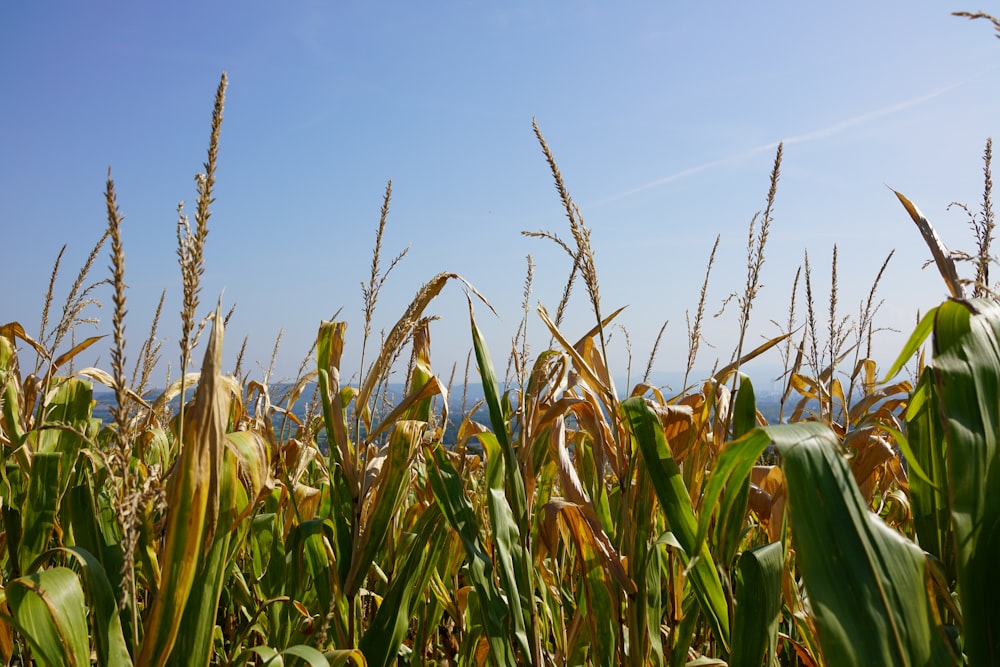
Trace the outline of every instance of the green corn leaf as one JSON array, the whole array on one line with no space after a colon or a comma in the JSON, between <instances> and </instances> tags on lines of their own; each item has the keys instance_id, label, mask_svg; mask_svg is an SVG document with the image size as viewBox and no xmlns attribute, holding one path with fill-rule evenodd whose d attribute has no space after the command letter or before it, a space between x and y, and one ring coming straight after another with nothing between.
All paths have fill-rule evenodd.
<instances>
[{"instance_id":1,"label":"green corn leaf","mask_svg":"<svg viewBox=\"0 0 1000 667\"><path fill-rule=\"evenodd\" d=\"M963 643L970 665L1000 664L1000 610L996 602L996 594L1000 589L1000 470L1000 306L990 301L978 299L971 302L948 301L939 307L934 327L934 371L946 439L951 498L951 511L957 547L958 579L963 621Z\"/></svg>"},{"instance_id":2,"label":"green corn leaf","mask_svg":"<svg viewBox=\"0 0 1000 667\"><path fill-rule=\"evenodd\" d=\"M729 663L732 667L760 667L770 665L775 658L781 614L782 592L781 586L784 566L784 549L779 541L741 553L738 559L735 574L735 606L732 651Z\"/></svg>"},{"instance_id":3,"label":"green corn leaf","mask_svg":"<svg viewBox=\"0 0 1000 667\"><path fill-rule=\"evenodd\" d=\"M263 599L275 598L284 593L286 585L289 581L285 568L286 561L280 525L276 513L264 513L253 517L250 536L250 573L253 577Z\"/></svg>"},{"instance_id":4,"label":"green corn leaf","mask_svg":"<svg viewBox=\"0 0 1000 667\"><path fill-rule=\"evenodd\" d=\"M214 539L196 576L184 612L177 641L170 657L170 664L181 666L208 666L212 659L213 638L216 625L217 611L227 573L227 558L235 527L237 488L239 484L236 458L232 450L226 448L221 469L219 498L220 506L219 524Z\"/></svg>"},{"instance_id":5,"label":"green corn leaf","mask_svg":"<svg viewBox=\"0 0 1000 667\"><path fill-rule=\"evenodd\" d=\"M41 553L47 549L55 524L55 519L59 503L59 488L60 470L63 454L55 452L39 452L33 457L26 499L22 511L21 537L18 554L18 562L22 573L30 572L29 567Z\"/></svg>"},{"instance_id":6,"label":"green corn leaf","mask_svg":"<svg viewBox=\"0 0 1000 667\"><path fill-rule=\"evenodd\" d=\"M381 548L392 525L392 520L408 488L410 479L410 462L414 450L427 424L423 422L407 420L396 422L389 437L387 457L383 464L375 485L369 492L371 496L369 514L351 561L351 566L344 585L345 594L353 597L361 587L377 551Z\"/></svg>"},{"instance_id":7,"label":"green corn leaf","mask_svg":"<svg viewBox=\"0 0 1000 667\"><path fill-rule=\"evenodd\" d=\"M660 629L663 617L662 582L662 570L664 563L664 549L659 545L655 544L649 549L644 567L646 571L644 590L639 593L644 595L645 628L650 646L650 656L651 662L659 667L663 667L665 660Z\"/></svg>"},{"instance_id":8,"label":"green corn leaf","mask_svg":"<svg viewBox=\"0 0 1000 667\"><path fill-rule=\"evenodd\" d=\"M95 495L88 476L82 475L80 484L72 487L68 490L67 501L61 504L60 513L60 522L64 529L63 542L68 545L80 547L96 557L103 567L103 559L105 544L99 528Z\"/></svg>"},{"instance_id":9,"label":"green corn leaf","mask_svg":"<svg viewBox=\"0 0 1000 667\"><path fill-rule=\"evenodd\" d=\"M436 561L449 541L447 531L441 528L441 512L435 504L423 511L414 528L414 535L409 548L398 567L372 622L359 643L359 648L364 655L368 664L374 667L386 667L393 664L410 627L411 611L415 596L419 597L426 589Z\"/></svg>"},{"instance_id":10,"label":"green corn leaf","mask_svg":"<svg viewBox=\"0 0 1000 667\"><path fill-rule=\"evenodd\" d=\"M685 585L685 593L682 602L683 619L674 628L671 635L673 639L669 663L670 667L686 667L688 663L689 649L695 637L695 631L699 620L703 617L696 595Z\"/></svg>"},{"instance_id":11,"label":"green corn leaf","mask_svg":"<svg viewBox=\"0 0 1000 667\"><path fill-rule=\"evenodd\" d=\"M219 514L219 488L226 427L229 415L231 399L230 388L221 378L221 364L223 329L221 309L217 308L194 400L186 412L183 427L182 448L167 483L167 515L161 562L162 573L161 584L146 615L144 635L140 652L136 660L138 664L159 667L165 664L174 646L184 610L196 575L214 538Z\"/></svg>"},{"instance_id":12,"label":"green corn leaf","mask_svg":"<svg viewBox=\"0 0 1000 667\"><path fill-rule=\"evenodd\" d=\"M953 663L940 629L936 627L927 588L927 560L921 549L887 526L869 510L856 485L849 466L839 452L837 436L825 425L816 422L761 428L776 445L787 484L793 543L818 630L821 649L827 664L848 667L854 665L947 665Z\"/></svg>"},{"instance_id":13,"label":"green corn leaf","mask_svg":"<svg viewBox=\"0 0 1000 667\"><path fill-rule=\"evenodd\" d=\"M248 664L254 655L259 656L261 664L277 667L284 664L278 652L274 648L263 646L254 646L242 653L235 662L237 666Z\"/></svg>"},{"instance_id":14,"label":"green corn leaf","mask_svg":"<svg viewBox=\"0 0 1000 667\"><path fill-rule=\"evenodd\" d=\"M632 532L632 547L629 568L634 574L635 602L627 608L630 655L645 656L648 644L649 654L656 665L663 665L664 657L662 643L660 639L660 627L663 613L661 597L662 575L660 571L662 547L659 543L649 544L650 534L656 531L655 524L656 493L650 475L639 474L631 492L632 501L622 508L625 518L619 521L621 532Z\"/></svg>"},{"instance_id":15,"label":"green corn leaf","mask_svg":"<svg viewBox=\"0 0 1000 667\"><path fill-rule=\"evenodd\" d=\"M910 361L932 332L938 308L933 308L923 316L901 351L896 360L890 368L885 377L881 382L883 384L890 380Z\"/></svg>"},{"instance_id":16,"label":"green corn leaf","mask_svg":"<svg viewBox=\"0 0 1000 667\"><path fill-rule=\"evenodd\" d=\"M911 508L914 528L920 545L940 562L952 584L957 578L955 555L952 545L953 533L949 495L950 485L943 425L941 421L941 407L934 371L931 367L926 367L912 393L906 413L908 441L910 452L906 457L912 473L919 469L923 474L913 474L909 476Z\"/></svg>"},{"instance_id":17,"label":"green corn leaf","mask_svg":"<svg viewBox=\"0 0 1000 667\"><path fill-rule=\"evenodd\" d=\"M470 299L469 306L473 345L481 378L485 401L489 410L491 424L506 464L504 468L507 496L519 529L526 530L526 500L524 482L521 476L517 458L509 434L509 429L501 403L499 387L487 346L475 322Z\"/></svg>"},{"instance_id":18,"label":"green corn leaf","mask_svg":"<svg viewBox=\"0 0 1000 667\"><path fill-rule=\"evenodd\" d=\"M364 667L368 664L362 652L357 649L336 649L327 651L323 654L326 661L324 664L330 667L341 667L350 664L356 665L358 667Z\"/></svg>"},{"instance_id":19,"label":"green corn leaf","mask_svg":"<svg viewBox=\"0 0 1000 667\"><path fill-rule=\"evenodd\" d=\"M663 431L657 418L642 397L633 397L621 402L621 408L639 448L641 455L670 528L683 548L690 568L689 576L702 611L717 639L728 651L730 632L728 605L714 560L705 543L695 552L697 537L697 521L694 515L690 497L676 462L672 456Z\"/></svg>"},{"instance_id":20,"label":"green corn leaf","mask_svg":"<svg viewBox=\"0 0 1000 667\"><path fill-rule=\"evenodd\" d=\"M733 407L733 430L732 435L733 439L737 439L757 426L757 415L755 394L751 380L746 374L739 373L740 381Z\"/></svg>"},{"instance_id":21,"label":"green corn leaf","mask_svg":"<svg viewBox=\"0 0 1000 667\"><path fill-rule=\"evenodd\" d=\"M465 496L461 478L449 460L442 446L438 445L432 448L425 449L425 458L432 463L428 470L429 480L436 502L450 525L460 537L468 559L468 577L476 591L481 611L481 621L488 642L490 655L495 665L511 665L517 663L506 625L510 622L508 605L502 598L493 578L494 565L482 545L479 526L473 508Z\"/></svg>"},{"instance_id":22,"label":"green corn leaf","mask_svg":"<svg viewBox=\"0 0 1000 667\"><path fill-rule=\"evenodd\" d=\"M354 493L342 466L337 466L330 471L329 482L329 493L330 511L325 516L335 517L333 545L337 567L337 573L340 581L346 581L349 573L353 556L354 540L355 539L353 521L355 505Z\"/></svg>"},{"instance_id":23,"label":"green corn leaf","mask_svg":"<svg viewBox=\"0 0 1000 667\"><path fill-rule=\"evenodd\" d=\"M521 546L519 530L512 509L508 503L503 483L505 463L500 450L501 446L493 434L485 433L478 436L487 454L486 482L487 486L487 507L496 548L495 558L498 564L500 581L510 606L510 612L514 625L514 636L524 656L531 656L526 630L531 621L532 600L526 594L529 589L526 564L530 559Z\"/></svg>"},{"instance_id":24,"label":"green corn leaf","mask_svg":"<svg viewBox=\"0 0 1000 667\"><path fill-rule=\"evenodd\" d=\"M711 519L717 507L734 505L733 500L719 501L724 492L727 498L738 492L744 482L748 481L753 467L761 455L771 443L770 439L763 431L755 430L749 432L739 439L727 443L715 462L715 466L706 484L702 502L703 509L699 521L695 550L700 551L707 536Z\"/></svg>"},{"instance_id":25,"label":"green corn leaf","mask_svg":"<svg viewBox=\"0 0 1000 667\"><path fill-rule=\"evenodd\" d=\"M722 495L717 515L716 526L716 553L723 564L727 567L732 563L741 541L746 520L750 481L748 469L744 475L731 477L726 486L726 492ZM756 405L753 387L750 378L740 372L740 383L733 406L733 438L737 439L756 427ZM712 505L702 505L706 509L712 509Z\"/></svg>"},{"instance_id":26,"label":"green corn leaf","mask_svg":"<svg viewBox=\"0 0 1000 667\"><path fill-rule=\"evenodd\" d=\"M335 650L324 653L310 646L302 644L297 644L286 648L280 651L270 647L260 646L251 647L240 655L234 664L239 665L247 664L255 656L259 656L259 664L269 667L281 667L286 664L286 657L298 658L290 662L296 665L304 663L313 667L338 667L352 663L361 667L365 667L366 663L362 654L356 650Z\"/></svg>"},{"instance_id":27,"label":"green corn leaf","mask_svg":"<svg viewBox=\"0 0 1000 667\"><path fill-rule=\"evenodd\" d=\"M309 606L312 600L318 601L319 606L318 612L324 617L329 613L334 603L334 589L337 573L330 543L332 531L329 525L318 519L311 519L295 526L289 534L287 541L287 550L291 560L289 574L295 593L293 597Z\"/></svg>"},{"instance_id":28,"label":"green corn leaf","mask_svg":"<svg viewBox=\"0 0 1000 667\"><path fill-rule=\"evenodd\" d=\"M60 498L65 491L71 478L76 472L76 461L81 450L86 444L82 435L87 434L91 422L92 400L92 386L90 382L74 378L59 380L57 387L46 398L47 402L42 430L37 431L36 452L62 453L64 462L57 488Z\"/></svg>"},{"instance_id":29,"label":"green corn leaf","mask_svg":"<svg viewBox=\"0 0 1000 667\"><path fill-rule=\"evenodd\" d=\"M591 648L594 664L613 667L620 662L616 649L619 628L617 606L607 585L605 574L593 552L585 557L587 568L584 592L586 599L586 616L591 638Z\"/></svg>"},{"instance_id":30,"label":"green corn leaf","mask_svg":"<svg viewBox=\"0 0 1000 667\"><path fill-rule=\"evenodd\" d=\"M311 646L303 645L295 645L282 650L280 654L282 657L287 656L292 656L298 658L312 667L329 667L329 663L326 657L319 651ZM269 661L267 664L273 664Z\"/></svg>"},{"instance_id":31,"label":"green corn leaf","mask_svg":"<svg viewBox=\"0 0 1000 667\"><path fill-rule=\"evenodd\" d=\"M534 584L530 563L531 559L521 539L529 533L525 484L517 454L514 448L501 399L499 387L486 343L477 327L470 299L469 308L473 345L480 374L486 403L489 411L496 447L489 457L489 464L494 467L487 470L490 489L487 505L500 550L501 568L500 577L513 609L514 637L526 661L532 654L530 647L536 644L534 622ZM484 444L490 438L484 437ZM513 600L519 600L515 607Z\"/></svg>"},{"instance_id":32,"label":"green corn leaf","mask_svg":"<svg viewBox=\"0 0 1000 667\"><path fill-rule=\"evenodd\" d=\"M79 578L70 568L56 567L10 581L6 586L7 601L13 616L30 646L36 663L44 667L50 665L54 667L63 665L85 667L90 666L90 650L85 601Z\"/></svg>"},{"instance_id":33,"label":"green corn leaf","mask_svg":"<svg viewBox=\"0 0 1000 667\"><path fill-rule=\"evenodd\" d=\"M94 637L98 664L108 667L130 666L133 664L125 641L116 597L105 569L94 555L84 549L77 547L61 547L48 553L61 552L75 560L88 604L88 611L94 630Z\"/></svg>"},{"instance_id":34,"label":"green corn leaf","mask_svg":"<svg viewBox=\"0 0 1000 667\"><path fill-rule=\"evenodd\" d=\"M942 489L940 482L935 482L931 477L921 466L915 451L911 446L908 438L899 431L889 426L881 425L882 429L891 436L898 446L906 461L907 471L918 477L932 488L939 491ZM917 391L916 389L907 407L907 417L911 414L909 408L914 405L913 398ZM912 428L908 426L907 430L912 432Z\"/></svg>"}]
</instances>

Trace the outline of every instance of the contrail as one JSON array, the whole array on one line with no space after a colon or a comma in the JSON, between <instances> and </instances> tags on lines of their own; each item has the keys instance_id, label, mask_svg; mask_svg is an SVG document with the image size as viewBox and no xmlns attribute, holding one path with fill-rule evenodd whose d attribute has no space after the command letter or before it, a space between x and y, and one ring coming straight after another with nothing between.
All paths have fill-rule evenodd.
<instances>
[{"instance_id":1,"label":"contrail","mask_svg":"<svg viewBox=\"0 0 1000 667\"><path fill-rule=\"evenodd\" d=\"M847 119L824 128L789 137L784 140L785 145L803 143L829 137L847 129L868 123L875 120L925 103L964 85L998 68L993 67L985 71L927 94ZM638 186L587 205L586 208L594 208L627 198L641 192L660 187L681 179L733 162L743 160L763 152L775 150L780 142L776 141L754 147L745 151L688 168Z\"/></svg>"}]
</instances>

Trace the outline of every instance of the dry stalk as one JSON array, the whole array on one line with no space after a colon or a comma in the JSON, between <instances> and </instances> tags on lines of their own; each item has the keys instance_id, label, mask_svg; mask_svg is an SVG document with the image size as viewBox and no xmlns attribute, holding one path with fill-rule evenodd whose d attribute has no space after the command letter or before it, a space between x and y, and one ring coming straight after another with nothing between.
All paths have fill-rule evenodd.
<instances>
[{"instance_id":1,"label":"dry stalk","mask_svg":"<svg viewBox=\"0 0 1000 667\"><path fill-rule=\"evenodd\" d=\"M534 272L534 264L532 256L528 254L526 258L527 262L526 276L523 287L522 316L517 330L512 340L512 345L505 376L505 384L509 384L512 379L516 379L523 388L526 383L526 378L529 350L529 345L527 339L527 329L530 310L530 298L532 291Z\"/></svg>"},{"instance_id":2,"label":"dry stalk","mask_svg":"<svg viewBox=\"0 0 1000 667\"><path fill-rule=\"evenodd\" d=\"M612 332L616 328L622 331L624 339L624 344L626 352L626 387L631 387L631 380L632 350L630 336L627 328L620 323L616 323L612 328ZM612 338L612 334L609 334L608 339L608 343L610 343Z\"/></svg>"},{"instance_id":3,"label":"dry stalk","mask_svg":"<svg viewBox=\"0 0 1000 667\"><path fill-rule=\"evenodd\" d=\"M201 278L205 266L204 250L208 232L208 223L211 215L212 193L214 187L218 155L218 145L222 122L227 76L223 73L216 94L212 118L207 161L203 164L205 171L195 176L197 192L195 219L195 228L193 233L183 212L183 202L178 207L178 253L183 282L181 353L181 376L186 373L196 341L192 339L198 307L200 303ZM183 387L180 404L184 403Z\"/></svg>"},{"instance_id":4,"label":"dry stalk","mask_svg":"<svg viewBox=\"0 0 1000 667\"><path fill-rule=\"evenodd\" d=\"M648 383L659 347L664 333L670 320L665 320L658 333L655 340L648 360L646 369L642 380L644 384Z\"/></svg>"},{"instance_id":5,"label":"dry stalk","mask_svg":"<svg viewBox=\"0 0 1000 667\"><path fill-rule=\"evenodd\" d=\"M533 118L532 125L554 179L556 188L566 213L577 250L570 253L575 259L574 270L578 270L587 289L597 322L602 356L607 364L606 340L601 312L599 287L593 250L590 241L591 230L585 226L580 210L570 196L563 179L561 173L536 121ZM563 247L567 248L568 244L560 242ZM539 232L527 235L540 235Z\"/></svg>"},{"instance_id":6,"label":"dry stalk","mask_svg":"<svg viewBox=\"0 0 1000 667\"><path fill-rule=\"evenodd\" d=\"M765 250L772 219L772 214L780 173L780 169L783 153L783 143L779 143L770 176L770 185L764 211L760 218L760 227L755 236L755 224L758 216L753 217L749 226L747 254L747 279L743 294L738 298L740 308L738 345L732 360L738 363L742 356L744 343L754 301L763 286L760 276L765 259ZM734 372L734 382L738 374ZM739 370L738 364L735 371Z\"/></svg>"},{"instance_id":7,"label":"dry stalk","mask_svg":"<svg viewBox=\"0 0 1000 667\"><path fill-rule=\"evenodd\" d=\"M391 198L392 180L389 179L386 186L371 264L371 272L368 285L361 284L364 303L364 322L361 369L364 369L364 353L370 333L379 291L383 281L379 280L380 274L380 263L382 243Z\"/></svg>"},{"instance_id":8,"label":"dry stalk","mask_svg":"<svg viewBox=\"0 0 1000 667\"><path fill-rule=\"evenodd\" d=\"M390 178L387 183L380 212L380 216L372 258L371 271L368 284L362 283L361 286L364 305L364 321L363 336L360 360L359 373L364 374L367 347L371 332L375 309L380 292L391 272L409 251L409 245L393 259L388 267L383 273L380 268L381 260L382 243L390 205L392 189L392 182ZM355 403L355 440L360 442L360 414L366 408L363 404ZM369 373L374 372L374 367L369 369Z\"/></svg>"},{"instance_id":9,"label":"dry stalk","mask_svg":"<svg viewBox=\"0 0 1000 667\"><path fill-rule=\"evenodd\" d=\"M973 283L973 297L984 298L990 296L989 267L994 260L991 253L995 224L992 203L992 180L991 171L992 149L992 139L988 137L983 155L984 163L984 190L983 199L978 213L973 212L967 205L956 202L951 202L947 208L957 207L962 209L967 215L976 240L977 253L973 256L963 252L952 252L953 258L973 263L975 267L975 279Z\"/></svg>"},{"instance_id":10,"label":"dry stalk","mask_svg":"<svg viewBox=\"0 0 1000 667\"><path fill-rule=\"evenodd\" d=\"M157 339L158 326L165 300L166 291L162 290L153 318L149 333L142 345L133 372L131 382L137 394L143 396L147 389L154 370L159 362L162 341Z\"/></svg>"},{"instance_id":11,"label":"dry stalk","mask_svg":"<svg viewBox=\"0 0 1000 667\"><path fill-rule=\"evenodd\" d=\"M82 324L97 325L98 319L91 317L83 317L82 313L87 307L93 305L100 309L101 305L99 300L90 295L98 287L108 283L107 278L85 286L86 279L105 242L109 237L110 232L107 228L92 249L76 278L65 301L60 319L49 335L40 341L45 348L52 351L57 350L67 335L74 339L73 335L77 326ZM37 374L41 366L41 357L36 362L35 374ZM58 271L58 260L53 271ZM72 373L72 360L70 370Z\"/></svg>"},{"instance_id":12,"label":"dry stalk","mask_svg":"<svg viewBox=\"0 0 1000 667\"><path fill-rule=\"evenodd\" d=\"M233 372L233 375L242 386L244 383L244 378L241 377L243 361L249 337L245 336L242 342L241 347L237 355L235 365Z\"/></svg>"},{"instance_id":13,"label":"dry stalk","mask_svg":"<svg viewBox=\"0 0 1000 667\"><path fill-rule=\"evenodd\" d=\"M124 274L125 258L121 237L122 217L117 205L114 185L109 168L105 195L108 220L108 234L111 239L111 264L114 309L113 316L113 344L110 352L116 405L110 409L115 426L114 448L109 459L114 462L111 467L121 486L117 498L126 548L122 572L124 586L120 603L122 610L127 604L131 609L135 620L137 611L138 597L136 585L134 552L138 538L138 528L126 509L127 499L137 495L129 475L129 435L125 431L128 421L128 402L125 372L125 326L126 302Z\"/></svg>"},{"instance_id":14,"label":"dry stalk","mask_svg":"<svg viewBox=\"0 0 1000 667\"><path fill-rule=\"evenodd\" d=\"M262 383L266 386L270 384L277 357L284 331L284 327L280 328L275 340L268 366L264 371L262 379Z\"/></svg>"},{"instance_id":15,"label":"dry stalk","mask_svg":"<svg viewBox=\"0 0 1000 667\"><path fill-rule=\"evenodd\" d=\"M779 334L788 334L793 333L796 329L796 302L798 286L803 267L799 266L794 277L793 282L788 313L788 318L784 326L773 320L771 321L779 330ZM779 355L781 356L784 370L783 376L787 376L789 369L789 362L791 358L791 354L794 343L790 336L786 341L779 346Z\"/></svg>"},{"instance_id":16,"label":"dry stalk","mask_svg":"<svg viewBox=\"0 0 1000 667\"><path fill-rule=\"evenodd\" d=\"M808 361L814 377L818 379L820 375L820 365L818 347L818 341L815 312L814 306L815 302L813 296L811 284L811 269L808 256L808 251L805 251L804 259L805 273L807 317L806 324L810 342L809 354Z\"/></svg>"},{"instance_id":17,"label":"dry stalk","mask_svg":"<svg viewBox=\"0 0 1000 667\"><path fill-rule=\"evenodd\" d=\"M463 418L465 417L468 405L468 391L471 368L471 360L473 351L470 349L467 353L465 364L462 397L460 414Z\"/></svg>"},{"instance_id":18,"label":"dry stalk","mask_svg":"<svg viewBox=\"0 0 1000 667\"><path fill-rule=\"evenodd\" d=\"M569 256L573 262L569 276L563 290L554 321L557 327L561 326L569 300L572 293L572 289L580 268L580 260L577 254L567 243L554 233L545 230L533 231L535 232L525 231L520 232L524 236L534 238L543 238L551 241L564 250ZM550 338L550 345L554 344L554 338Z\"/></svg>"},{"instance_id":19,"label":"dry stalk","mask_svg":"<svg viewBox=\"0 0 1000 667\"><path fill-rule=\"evenodd\" d=\"M1000 40L1000 19L984 12L972 12L961 11L952 13L953 16L964 17L973 20L983 19L992 23L997 34L995 36Z\"/></svg>"},{"instance_id":20,"label":"dry stalk","mask_svg":"<svg viewBox=\"0 0 1000 667\"><path fill-rule=\"evenodd\" d=\"M838 362L842 357L843 348L852 329L850 315L838 316L837 312L838 298L838 251L836 243L833 248L831 279L831 290L829 302L827 351L829 355L829 367L824 372L829 371L829 384L828 391L830 398L829 412L828 416L830 421L834 420L833 391L833 384L835 380L835 372ZM842 406L846 416L847 405ZM845 396L845 401L850 399Z\"/></svg>"},{"instance_id":21,"label":"dry stalk","mask_svg":"<svg viewBox=\"0 0 1000 667\"><path fill-rule=\"evenodd\" d=\"M126 434L121 431L125 428L127 418L128 398L126 393L127 383L125 372L125 324L124 319L127 312L126 305L126 284L124 279L125 257L121 236L121 226L123 218L117 205L113 179L109 168L105 193L111 245L113 300L114 308L112 320L113 326L113 343L110 353L116 403L116 407L111 410L114 421L118 429L118 446L125 461L124 448Z\"/></svg>"},{"instance_id":22,"label":"dry stalk","mask_svg":"<svg viewBox=\"0 0 1000 667\"><path fill-rule=\"evenodd\" d=\"M699 297L699 300L693 326L689 320L687 310L685 314L688 338L688 354L684 379L681 388L687 388L690 374L693 369L703 337L701 332L708 285L717 250L722 235L717 235L711 251Z\"/></svg>"},{"instance_id":23,"label":"dry stalk","mask_svg":"<svg viewBox=\"0 0 1000 667\"><path fill-rule=\"evenodd\" d=\"M45 297L45 300L41 316L41 321L38 340L44 342L47 328L50 309L53 298L55 282L57 278L62 258L67 248L65 243L61 248L54 263Z\"/></svg>"},{"instance_id":24,"label":"dry stalk","mask_svg":"<svg viewBox=\"0 0 1000 667\"><path fill-rule=\"evenodd\" d=\"M984 189L979 232L977 236L978 245L977 284L984 286L976 290L978 296L986 296L986 292L989 288L989 266L992 260L990 253L995 223L992 205L992 181L991 170L992 148L992 137L987 140L983 155L984 167Z\"/></svg>"},{"instance_id":25,"label":"dry stalk","mask_svg":"<svg viewBox=\"0 0 1000 667\"><path fill-rule=\"evenodd\" d=\"M837 268L838 258L838 248L834 243L832 257L831 280L831 288L829 300L828 325L828 331L829 339L827 344L831 373L830 382L833 383L833 375L832 370L835 366L838 349L839 328L837 314L838 284Z\"/></svg>"},{"instance_id":26,"label":"dry stalk","mask_svg":"<svg viewBox=\"0 0 1000 667\"><path fill-rule=\"evenodd\" d=\"M859 311L856 329L856 339L854 360L852 366L856 372L852 372L849 390L847 396L848 401L852 398L856 382L858 365L862 358L867 359L872 359L872 341L874 333L884 330L883 328L875 329L874 324L874 319L885 300L876 300L877 290L886 269L895 252L893 249L884 260L874 280L866 300L859 305ZM860 357L863 349L864 357Z\"/></svg>"},{"instance_id":27,"label":"dry stalk","mask_svg":"<svg viewBox=\"0 0 1000 667\"><path fill-rule=\"evenodd\" d=\"M182 331L180 341L180 373L181 379L177 441L179 447L183 446L184 415L186 398L185 376L191 361L191 355L201 331L208 318L203 319L196 335L192 337L197 312L200 301L201 279L205 267L204 248L208 233L208 224L211 213L211 205L214 201L212 193L214 187L218 156L218 146L222 123L226 88L228 83L227 74L223 72L217 89L213 110L207 160L203 164L205 171L196 175L197 196L196 200L195 229L192 233L187 217L183 212L183 202L178 205L177 237L178 241L178 258L181 269L183 294L181 315Z\"/></svg>"}]
</instances>

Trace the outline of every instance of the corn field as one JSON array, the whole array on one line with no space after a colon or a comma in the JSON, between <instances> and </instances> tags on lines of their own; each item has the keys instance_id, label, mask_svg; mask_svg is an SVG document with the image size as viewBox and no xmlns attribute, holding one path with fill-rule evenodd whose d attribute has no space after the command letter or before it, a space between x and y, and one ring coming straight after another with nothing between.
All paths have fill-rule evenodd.
<instances>
[{"instance_id":1,"label":"corn field","mask_svg":"<svg viewBox=\"0 0 1000 667\"><path fill-rule=\"evenodd\" d=\"M180 377L154 393L150 376L162 352L155 322L130 378L125 366L125 258L113 179L107 181L108 228L73 288L61 321L34 339L17 321L0 326L0 656L6 664L71 665L692 665L1000 665L1000 538L1000 309L987 285L992 221L988 142L979 253L960 257L944 248L914 203L896 193L930 247L952 298L925 314L890 369L881 373L869 355L877 282L857 322L831 316L829 341L817 327L806 258L807 321L752 349L743 349L762 270L782 156L778 148L765 207L750 225L747 286L737 301L741 339L730 360L672 396L643 380L620 395L606 354L606 335L620 311L603 312L589 232L537 124L534 128L568 217L570 237L530 232L565 249L573 267L563 302L553 316L542 306L524 316L541 319L553 344L533 357L512 346L513 381L501 383L473 311L490 305L464 278L447 272L431 277L377 346L363 328L365 374L349 383L340 363L349 331L343 320L319 323L311 363L280 396L266 381L222 372L226 317L220 304L203 316L200 289L226 83L224 76L216 96L207 163L200 177L194 224L178 223L178 257L183 280ZM484 398L462 414L449 414L450 383L433 369L429 304L446 288L462 288L469 297L469 338ZM98 341L73 336L80 310L93 298L86 271L110 239L111 277L113 309L110 369L75 368L74 360ZM767 424L742 365L762 355L780 353L786 363L781 423ZM563 331L560 315L574 280L582 282L596 319L588 332ZM369 319L386 275L378 261L392 184L386 190L371 277L362 289ZM115 392L110 418L95 417L95 384ZM386 378L400 363L407 368L403 397L391 401ZM688 374L697 354L705 289L690 335ZM975 279L959 278L956 260L975 265Z\"/></svg>"}]
</instances>

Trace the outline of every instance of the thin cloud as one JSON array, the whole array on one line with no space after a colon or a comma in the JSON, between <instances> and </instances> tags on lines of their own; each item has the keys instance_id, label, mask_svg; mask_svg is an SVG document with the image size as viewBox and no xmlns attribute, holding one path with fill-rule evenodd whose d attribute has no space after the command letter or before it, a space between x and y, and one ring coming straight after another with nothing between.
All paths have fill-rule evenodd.
<instances>
[{"instance_id":1,"label":"thin cloud","mask_svg":"<svg viewBox=\"0 0 1000 667\"><path fill-rule=\"evenodd\" d=\"M803 143L826 138L847 129L865 124L878 119L918 106L947 93L965 84L969 80L965 80L951 85L925 95L892 105L843 121L822 129L794 136L784 140L785 144ZM771 145L776 147L777 143Z\"/></svg>"},{"instance_id":2,"label":"thin cloud","mask_svg":"<svg viewBox=\"0 0 1000 667\"><path fill-rule=\"evenodd\" d=\"M927 94L869 112L834 124L827 127L786 138L783 142L787 145L792 144L800 144L827 138L848 129L866 124L881 118L921 105L964 85L997 68L993 68ZM618 201L648 190L655 189L687 177L721 166L746 159L761 153L775 150L781 142L775 141L754 147L745 151L688 168L589 204L586 208L594 208Z\"/></svg>"}]
</instances>

